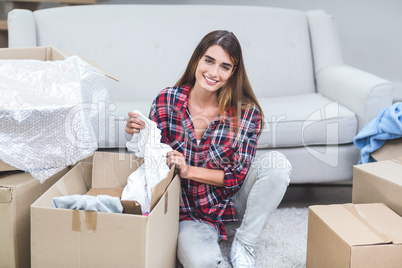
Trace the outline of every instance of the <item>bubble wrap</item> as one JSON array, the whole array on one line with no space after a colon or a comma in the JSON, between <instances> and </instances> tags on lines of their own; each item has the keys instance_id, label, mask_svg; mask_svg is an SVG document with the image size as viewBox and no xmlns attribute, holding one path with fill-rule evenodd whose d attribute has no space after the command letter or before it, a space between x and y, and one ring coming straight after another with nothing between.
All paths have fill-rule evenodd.
<instances>
[{"instance_id":1,"label":"bubble wrap","mask_svg":"<svg viewBox=\"0 0 402 268\"><path fill-rule=\"evenodd\" d=\"M62 61L14 60L0 60L0 159L5 162L19 169L31 173L34 177L42 182L68 165L74 164L78 161L94 152L98 147L100 140L100 130L106 129L105 124L108 113L105 107L109 106L109 98L104 74L75 55Z\"/></svg>"}]
</instances>

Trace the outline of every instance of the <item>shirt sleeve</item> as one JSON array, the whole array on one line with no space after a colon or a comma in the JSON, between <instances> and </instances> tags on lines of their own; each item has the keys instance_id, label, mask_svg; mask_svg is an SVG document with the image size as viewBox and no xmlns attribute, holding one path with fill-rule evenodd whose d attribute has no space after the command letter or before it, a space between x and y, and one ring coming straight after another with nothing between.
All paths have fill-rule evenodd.
<instances>
[{"instance_id":1,"label":"shirt sleeve","mask_svg":"<svg viewBox=\"0 0 402 268\"><path fill-rule=\"evenodd\" d=\"M241 186L249 169L249 168L255 157L257 146L258 136L261 126L261 115L259 109L255 106L250 106L242 113L243 115L239 125L237 143L238 144L237 149L233 154L232 161L224 167L224 183L226 188L230 190L238 190Z\"/></svg>"},{"instance_id":2,"label":"shirt sleeve","mask_svg":"<svg viewBox=\"0 0 402 268\"><path fill-rule=\"evenodd\" d=\"M168 130L167 128L168 124L166 107L167 107L163 102L163 93L160 93L155 99L152 103L149 115L149 119L153 121L157 124L158 129L161 130L161 143L163 143L167 144L168 142Z\"/></svg>"}]
</instances>

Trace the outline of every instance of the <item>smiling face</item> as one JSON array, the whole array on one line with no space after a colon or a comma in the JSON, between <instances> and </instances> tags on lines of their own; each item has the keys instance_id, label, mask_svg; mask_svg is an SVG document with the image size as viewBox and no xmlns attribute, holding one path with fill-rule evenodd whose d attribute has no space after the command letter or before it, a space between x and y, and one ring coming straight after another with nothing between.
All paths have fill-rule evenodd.
<instances>
[{"instance_id":1,"label":"smiling face","mask_svg":"<svg viewBox=\"0 0 402 268\"><path fill-rule=\"evenodd\" d=\"M218 45L213 45L207 49L205 53L201 58L198 63L195 74L196 81L195 82L194 88L201 89L211 93L216 91L221 88L233 73L235 68L233 63L226 51L222 47Z\"/></svg>"}]
</instances>

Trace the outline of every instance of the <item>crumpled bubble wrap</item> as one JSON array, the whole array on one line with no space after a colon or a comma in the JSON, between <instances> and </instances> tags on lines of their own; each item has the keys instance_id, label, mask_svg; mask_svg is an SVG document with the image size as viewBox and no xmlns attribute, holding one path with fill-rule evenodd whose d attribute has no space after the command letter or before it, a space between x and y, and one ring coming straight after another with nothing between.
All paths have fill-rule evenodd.
<instances>
[{"instance_id":1,"label":"crumpled bubble wrap","mask_svg":"<svg viewBox=\"0 0 402 268\"><path fill-rule=\"evenodd\" d=\"M16 60L0 60L0 159L5 162L19 169L30 173L34 177L42 182L68 165L74 164L97 150L100 137L99 129L104 130L108 111L103 109L109 105L109 98L105 76L101 71L90 65L75 55L62 61Z\"/></svg>"}]
</instances>

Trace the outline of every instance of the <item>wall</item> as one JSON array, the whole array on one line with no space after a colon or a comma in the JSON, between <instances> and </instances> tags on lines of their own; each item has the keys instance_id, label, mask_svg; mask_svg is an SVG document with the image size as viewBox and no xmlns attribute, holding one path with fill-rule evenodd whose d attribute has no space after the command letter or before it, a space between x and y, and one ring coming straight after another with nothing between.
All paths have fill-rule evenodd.
<instances>
[{"instance_id":1,"label":"wall","mask_svg":"<svg viewBox=\"0 0 402 268\"><path fill-rule=\"evenodd\" d=\"M402 0L336 0L250 0L246 1L238 0L202 0L98 0L98 4L187 4L191 5L196 4L216 4L225 5L229 4L240 5L269 6L274 7L295 9L305 11L313 9L323 9L334 16L337 21L338 27L343 49L345 63L350 65L375 74L393 82L401 93L397 93L397 99L402 99ZM51 4L42 4L41 8L49 7Z\"/></svg>"}]
</instances>

